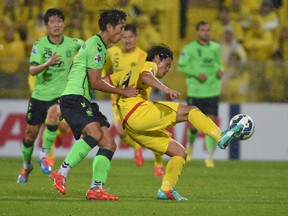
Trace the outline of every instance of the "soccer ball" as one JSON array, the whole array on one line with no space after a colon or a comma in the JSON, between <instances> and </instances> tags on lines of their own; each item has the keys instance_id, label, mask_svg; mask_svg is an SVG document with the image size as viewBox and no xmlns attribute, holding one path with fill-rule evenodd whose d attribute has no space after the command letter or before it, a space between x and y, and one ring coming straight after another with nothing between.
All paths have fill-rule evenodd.
<instances>
[{"instance_id":1,"label":"soccer ball","mask_svg":"<svg viewBox=\"0 0 288 216\"><path fill-rule=\"evenodd\" d=\"M241 140L246 140L250 138L253 134L255 129L255 127L254 123L252 119L249 115L245 114L240 114L236 115L230 120L229 127L232 128L238 124L243 124L244 126L243 131L242 131L240 136L236 139Z\"/></svg>"}]
</instances>

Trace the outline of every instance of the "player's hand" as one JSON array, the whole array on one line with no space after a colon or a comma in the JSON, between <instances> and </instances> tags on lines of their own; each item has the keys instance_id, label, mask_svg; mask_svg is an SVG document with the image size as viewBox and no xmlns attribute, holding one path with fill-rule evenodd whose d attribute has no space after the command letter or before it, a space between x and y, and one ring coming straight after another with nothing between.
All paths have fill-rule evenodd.
<instances>
[{"instance_id":1,"label":"player's hand","mask_svg":"<svg viewBox=\"0 0 288 216\"><path fill-rule=\"evenodd\" d=\"M134 97L138 95L140 91L139 90L139 89L134 88L135 84L133 84L129 86L124 89L123 90L122 95L126 97Z\"/></svg>"},{"instance_id":2,"label":"player's hand","mask_svg":"<svg viewBox=\"0 0 288 216\"><path fill-rule=\"evenodd\" d=\"M171 100L172 98L172 100L180 98L181 94L179 91L171 89L169 89L169 93L168 93L170 97Z\"/></svg>"},{"instance_id":3,"label":"player's hand","mask_svg":"<svg viewBox=\"0 0 288 216\"><path fill-rule=\"evenodd\" d=\"M222 70L218 70L217 75L217 76L220 80L222 78L224 74Z\"/></svg>"},{"instance_id":4,"label":"player's hand","mask_svg":"<svg viewBox=\"0 0 288 216\"><path fill-rule=\"evenodd\" d=\"M205 82L207 79L207 75L203 73L199 73L201 74L198 74L198 80L201 82Z\"/></svg>"},{"instance_id":5,"label":"player's hand","mask_svg":"<svg viewBox=\"0 0 288 216\"><path fill-rule=\"evenodd\" d=\"M50 66L59 64L62 58L61 59L61 55L57 55L56 52L54 52L50 59L46 62L46 66Z\"/></svg>"}]
</instances>

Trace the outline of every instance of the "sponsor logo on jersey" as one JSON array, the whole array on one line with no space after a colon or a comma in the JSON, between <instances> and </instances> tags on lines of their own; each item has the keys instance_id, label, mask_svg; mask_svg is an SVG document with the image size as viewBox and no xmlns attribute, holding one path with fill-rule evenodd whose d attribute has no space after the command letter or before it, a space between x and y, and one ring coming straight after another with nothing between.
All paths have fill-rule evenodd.
<instances>
[{"instance_id":1,"label":"sponsor logo on jersey","mask_svg":"<svg viewBox=\"0 0 288 216\"><path fill-rule=\"evenodd\" d=\"M97 64L98 63L102 61L102 55L101 54L97 54L94 58L94 60Z\"/></svg>"},{"instance_id":2,"label":"sponsor logo on jersey","mask_svg":"<svg viewBox=\"0 0 288 216\"><path fill-rule=\"evenodd\" d=\"M32 55L34 55L38 53L38 51L36 47L33 47L32 50Z\"/></svg>"}]
</instances>

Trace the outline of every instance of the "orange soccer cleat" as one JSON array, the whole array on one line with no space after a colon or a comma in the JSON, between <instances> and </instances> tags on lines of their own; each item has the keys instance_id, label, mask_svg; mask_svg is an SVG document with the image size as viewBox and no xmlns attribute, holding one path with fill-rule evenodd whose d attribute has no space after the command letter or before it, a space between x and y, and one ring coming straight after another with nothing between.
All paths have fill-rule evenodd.
<instances>
[{"instance_id":1,"label":"orange soccer cleat","mask_svg":"<svg viewBox=\"0 0 288 216\"><path fill-rule=\"evenodd\" d=\"M117 200L120 199L116 196L114 196L108 193L102 189L98 189L94 190L93 189L89 189L86 194L86 198L88 199L97 200L106 200L108 201L113 200Z\"/></svg>"},{"instance_id":2,"label":"orange soccer cleat","mask_svg":"<svg viewBox=\"0 0 288 216\"><path fill-rule=\"evenodd\" d=\"M137 149L134 150L134 161L137 166L142 166L144 162L144 160L142 154L142 148L138 148L140 149L135 150Z\"/></svg>"},{"instance_id":3,"label":"orange soccer cleat","mask_svg":"<svg viewBox=\"0 0 288 216\"><path fill-rule=\"evenodd\" d=\"M154 176L159 177L163 177L165 172L164 170L164 166L155 166L154 169Z\"/></svg>"},{"instance_id":4,"label":"orange soccer cleat","mask_svg":"<svg viewBox=\"0 0 288 216\"><path fill-rule=\"evenodd\" d=\"M53 185L58 191L60 193L64 195L66 194L66 187L65 189L66 182L66 178L59 173L58 170L53 171L50 175L50 177L53 181L54 182Z\"/></svg>"}]
</instances>

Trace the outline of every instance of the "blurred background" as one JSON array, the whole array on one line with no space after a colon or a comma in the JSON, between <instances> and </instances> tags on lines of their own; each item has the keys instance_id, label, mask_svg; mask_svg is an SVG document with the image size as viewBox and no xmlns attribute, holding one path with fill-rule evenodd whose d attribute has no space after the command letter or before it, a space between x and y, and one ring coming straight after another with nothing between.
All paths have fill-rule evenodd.
<instances>
[{"instance_id":1,"label":"blurred background","mask_svg":"<svg viewBox=\"0 0 288 216\"><path fill-rule=\"evenodd\" d=\"M110 8L122 9L129 14L128 23L135 23L138 29L139 47L146 50L155 43L164 43L170 46L176 55L171 71L162 82L182 92L182 101L186 98L185 76L177 72L177 63L179 55L186 44L195 39L195 24L203 19L211 24L211 36L213 40L221 44L223 65L225 74L223 82L222 101L230 103L259 102L287 102L288 80L288 69L287 65L288 55L288 1L278 0L157 0L157 4L152 0L45 0L2 0L0 5L0 99L28 99L30 95L28 84L28 71L31 48L35 40L46 35L46 29L43 20L43 15L48 8L55 7L62 9L66 17L65 22L65 32L67 36L80 38L85 40L99 32L97 20L100 10ZM111 98L107 93L95 92L95 99L102 100Z\"/></svg>"}]
</instances>

